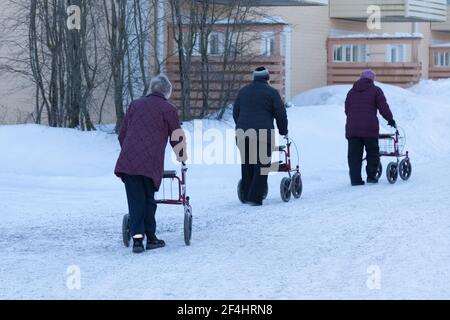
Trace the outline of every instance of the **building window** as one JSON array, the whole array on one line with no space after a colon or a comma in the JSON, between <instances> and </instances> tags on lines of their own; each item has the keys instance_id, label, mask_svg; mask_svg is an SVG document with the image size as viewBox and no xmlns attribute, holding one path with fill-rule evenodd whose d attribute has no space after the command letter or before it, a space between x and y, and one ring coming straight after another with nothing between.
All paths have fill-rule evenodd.
<instances>
[{"instance_id":1,"label":"building window","mask_svg":"<svg viewBox=\"0 0 450 320\"><path fill-rule=\"evenodd\" d=\"M441 67L450 67L450 52L435 52L434 55L434 66Z\"/></svg>"},{"instance_id":2,"label":"building window","mask_svg":"<svg viewBox=\"0 0 450 320\"><path fill-rule=\"evenodd\" d=\"M208 44L208 54L218 56L223 54L224 50L224 36L222 33L214 32L209 35Z\"/></svg>"},{"instance_id":3,"label":"building window","mask_svg":"<svg viewBox=\"0 0 450 320\"><path fill-rule=\"evenodd\" d=\"M344 62L351 63L366 62L367 52L367 45L338 45L334 47L334 62Z\"/></svg>"},{"instance_id":4,"label":"building window","mask_svg":"<svg viewBox=\"0 0 450 320\"><path fill-rule=\"evenodd\" d=\"M264 56L271 56L275 55L275 34L272 32L268 32L266 33L262 33L261 39L262 43L261 46L261 54Z\"/></svg>"},{"instance_id":5,"label":"building window","mask_svg":"<svg viewBox=\"0 0 450 320\"><path fill-rule=\"evenodd\" d=\"M388 45L387 48L387 62L394 63L402 63L406 62L406 52L405 45L401 44L399 45Z\"/></svg>"}]
</instances>

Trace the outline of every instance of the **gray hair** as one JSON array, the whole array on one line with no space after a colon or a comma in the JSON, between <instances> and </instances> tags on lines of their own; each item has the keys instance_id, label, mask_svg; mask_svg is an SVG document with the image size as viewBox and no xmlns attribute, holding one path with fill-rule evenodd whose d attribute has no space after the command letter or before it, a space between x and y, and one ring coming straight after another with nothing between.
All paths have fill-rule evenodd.
<instances>
[{"instance_id":1,"label":"gray hair","mask_svg":"<svg viewBox=\"0 0 450 320\"><path fill-rule=\"evenodd\" d=\"M172 93L172 85L170 81L166 75L162 74L158 75L153 78L152 79L150 83L150 90L152 94L157 93L164 95L167 99L169 99Z\"/></svg>"}]
</instances>

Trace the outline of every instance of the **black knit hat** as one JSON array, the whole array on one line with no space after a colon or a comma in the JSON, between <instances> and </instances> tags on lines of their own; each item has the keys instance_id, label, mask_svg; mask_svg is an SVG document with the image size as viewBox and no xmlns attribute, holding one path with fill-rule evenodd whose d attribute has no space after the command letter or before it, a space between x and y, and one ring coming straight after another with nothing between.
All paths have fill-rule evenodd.
<instances>
[{"instance_id":1,"label":"black knit hat","mask_svg":"<svg viewBox=\"0 0 450 320\"><path fill-rule=\"evenodd\" d=\"M269 81L270 79L270 74L269 70L265 67L259 67L255 69L253 73L254 80L264 80Z\"/></svg>"}]
</instances>

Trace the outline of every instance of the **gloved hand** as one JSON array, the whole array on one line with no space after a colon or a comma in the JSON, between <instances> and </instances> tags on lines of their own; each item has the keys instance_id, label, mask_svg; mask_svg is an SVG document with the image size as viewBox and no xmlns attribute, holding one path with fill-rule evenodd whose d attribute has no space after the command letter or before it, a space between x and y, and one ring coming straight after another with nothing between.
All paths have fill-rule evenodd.
<instances>
[{"instance_id":1,"label":"gloved hand","mask_svg":"<svg viewBox=\"0 0 450 320\"><path fill-rule=\"evenodd\" d=\"M389 122L388 120L388 125L394 128L398 128L397 127L395 120L390 120Z\"/></svg>"},{"instance_id":2,"label":"gloved hand","mask_svg":"<svg viewBox=\"0 0 450 320\"><path fill-rule=\"evenodd\" d=\"M289 140L289 136L287 133L284 137L284 139Z\"/></svg>"},{"instance_id":3,"label":"gloved hand","mask_svg":"<svg viewBox=\"0 0 450 320\"><path fill-rule=\"evenodd\" d=\"M181 163L186 163L188 159L186 152L182 152L184 153L182 155L178 155L177 157L177 161Z\"/></svg>"}]
</instances>

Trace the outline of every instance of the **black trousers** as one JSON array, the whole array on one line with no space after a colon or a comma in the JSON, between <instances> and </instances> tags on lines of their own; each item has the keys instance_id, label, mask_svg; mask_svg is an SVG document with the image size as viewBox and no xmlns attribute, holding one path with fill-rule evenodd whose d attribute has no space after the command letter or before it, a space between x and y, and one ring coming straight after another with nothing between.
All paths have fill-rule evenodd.
<instances>
[{"instance_id":1,"label":"black trousers","mask_svg":"<svg viewBox=\"0 0 450 320\"><path fill-rule=\"evenodd\" d=\"M271 143L266 141L263 142L265 146L267 155L264 159L261 159L260 154L261 146L260 141L247 138L243 141L238 141L238 145L241 155L242 192L244 199L242 200L258 203L262 203L265 191L267 190L268 178L268 169L271 163L270 159L272 152Z\"/></svg>"},{"instance_id":2,"label":"black trousers","mask_svg":"<svg viewBox=\"0 0 450 320\"><path fill-rule=\"evenodd\" d=\"M148 234L149 235L154 235L156 231L156 222L155 217L157 206L154 195L156 191L153 181L149 178L142 176L138 176L124 175L122 179L125 185L128 203L130 218L131 236Z\"/></svg>"},{"instance_id":3,"label":"black trousers","mask_svg":"<svg viewBox=\"0 0 450 320\"><path fill-rule=\"evenodd\" d=\"M362 181L361 173L364 150L365 147L366 153L367 163L366 170L368 178L375 178L376 176L380 160L379 151L379 142L378 138L359 138L357 137L348 139L348 161L350 172L350 178L352 183L357 183Z\"/></svg>"}]
</instances>

